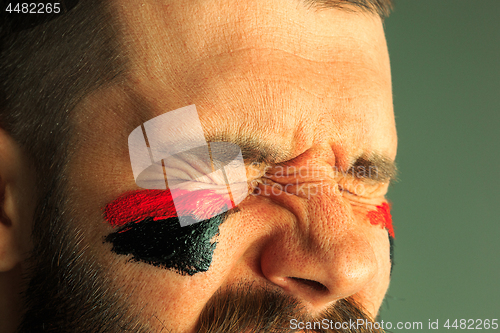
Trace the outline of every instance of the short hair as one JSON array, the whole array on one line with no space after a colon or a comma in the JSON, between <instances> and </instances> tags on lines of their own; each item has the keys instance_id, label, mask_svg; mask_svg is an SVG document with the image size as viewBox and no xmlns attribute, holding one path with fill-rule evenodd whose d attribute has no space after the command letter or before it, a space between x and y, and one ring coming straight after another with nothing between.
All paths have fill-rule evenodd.
<instances>
[{"instance_id":1,"label":"short hair","mask_svg":"<svg viewBox=\"0 0 500 333\"><path fill-rule=\"evenodd\" d=\"M70 128L69 120L73 109L84 96L100 86L108 83L118 76L123 67L123 61L118 51L116 33L109 22L114 19L104 1L94 0L86 0L70 6L66 0L61 3L65 13L51 16L51 20L23 19L35 14L3 14L0 25L0 127L8 132L21 146L36 168L38 182L37 186L44 196L51 190L54 181L61 172L67 159Z\"/></svg>"},{"instance_id":2,"label":"short hair","mask_svg":"<svg viewBox=\"0 0 500 333\"><path fill-rule=\"evenodd\" d=\"M308 7L323 8L336 8L349 11L358 11L371 13L380 16L382 20L388 17L393 8L393 4L392 0L303 0Z\"/></svg>"}]
</instances>

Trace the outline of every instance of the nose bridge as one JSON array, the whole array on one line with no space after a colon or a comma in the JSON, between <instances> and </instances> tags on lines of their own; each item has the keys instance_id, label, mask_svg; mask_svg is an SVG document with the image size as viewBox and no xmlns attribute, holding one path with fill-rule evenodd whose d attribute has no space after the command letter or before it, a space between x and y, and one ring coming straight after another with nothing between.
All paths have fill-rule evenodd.
<instances>
[{"instance_id":1,"label":"nose bridge","mask_svg":"<svg viewBox=\"0 0 500 333\"><path fill-rule=\"evenodd\" d=\"M348 235L352 234L356 226L352 210L345 200L339 192L335 183L330 184L322 184L313 188L313 190L308 191L308 196L302 199L304 210L303 217L301 217L299 223L308 229L307 237L311 239L312 244L325 244L322 246L333 246Z\"/></svg>"},{"instance_id":2,"label":"nose bridge","mask_svg":"<svg viewBox=\"0 0 500 333\"><path fill-rule=\"evenodd\" d=\"M306 196L274 191L269 197L294 215L290 227L280 231L267 246L262 259L262 271L270 280L299 297L317 306L353 295L364 287L373 277L377 270L374 252L363 229L363 225L353 213L351 206L338 190L336 181L332 178L324 178L319 182L310 182L309 185L313 184Z\"/></svg>"},{"instance_id":3,"label":"nose bridge","mask_svg":"<svg viewBox=\"0 0 500 333\"><path fill-rule=\"evenodd\" d=\"M368 281L372 278L376 270L375 254L365 232L362 224L353 213L351 206L338 191L331 193L327 192L314 195L307 201L307 221L302 221L308 225L309 233L303 236L308 238L311 246L314 250L314 256L318 256L322 267L316 267L332 293L332 296L340 298L349 296L357 292Z\"/></svg>"}]
</instances>

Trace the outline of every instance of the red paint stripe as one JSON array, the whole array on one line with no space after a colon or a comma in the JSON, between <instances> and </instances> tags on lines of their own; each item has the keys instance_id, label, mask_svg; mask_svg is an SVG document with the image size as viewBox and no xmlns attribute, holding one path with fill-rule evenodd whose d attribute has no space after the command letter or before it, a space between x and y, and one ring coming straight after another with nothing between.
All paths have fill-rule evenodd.
<instances>
[{"instance_id":1,"label":"red paint stripe","mask_svg":"<svg viewBox=\"0 0 500 333\"><path fill-rule=\"evenodd\" d=\"M381 225L388 230L389 235L394 238L395 237L394 230L392 222L392 217L390 211L390 205L387 203L383 203L382 205L376 206L377 210L368 212L367 216L370 221L371 225Z\"/></svg>"},{"instance_id":2,"label":"red paint stripe","mask_svg":"<svg viewBox=\"0 0 500 333\"><path fill-rule=\"evenodd\" d=\"M207 219L219 214L226 204L229 210L234 207L231 201L216 193L211 190L204 189L195 191L181 190L163 190L139 190L127 192L106 206L104 216L108 223L115 227L124 225L131 222L139 222L151 216L155 220L165 219L178 216L194 215L199 219ZM177 211L172 198L172 193L181 200L176 200L178 210Z\"/></svg>"}]
</instances>

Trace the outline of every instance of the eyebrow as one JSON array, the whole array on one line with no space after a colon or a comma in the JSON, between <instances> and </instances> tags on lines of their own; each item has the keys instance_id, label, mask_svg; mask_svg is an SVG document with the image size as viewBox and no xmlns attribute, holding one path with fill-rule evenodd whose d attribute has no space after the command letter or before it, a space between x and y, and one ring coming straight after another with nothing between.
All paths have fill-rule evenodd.
<instances>
[{"instance_id":1,"label":"eyebrow","mask_svg":"<svg viewBox=\"0 0 500 333\"><path fill-rule=\"evenodd\" d=\"M394 161L384 155L375 153L368 156L364 155L360 156L351 164L346 173L352 174L353 177L364 180L381 183L396 181L398 172L397 167Z\"/></svg>"},{"instance_id":2,"label":"eyebrow","mask_svg":"<svg viewBox=\"0 0 500 333\"><path fill-rule=\"evenodd\" d=\"M316 8L320 9L333 8L354 12L352 11L358 11L370 13L378 15L383 19L389 16L390 13L393 8L393 4L392 0L300 0L309 8Z\"/></svg>"},{"instance_id":3,"label":"eyebrow","mask_svg":"<svg viewBox=\"0 0 500 333\"><path fill-rule=\"evenodd\" d=\"M239 146L242 152L243 159L249 163L253 162L269 164L276 164L290 158L291 153L279 146L273 143L242 135L232 135L228 133L216 133L214 134L205 134L207 142L228 142L233 143Z\"/></svg>"},{"instance_id":4,"label":"eyebrow","mask_svg":"<svg viewBox=\"0 0 500 333\"><path fill-rule=\"evenodd\" d=\"M239 146L242 152L243 158L247 164L254 162L269 164L277 164L285 161L291 158L291 152L275 144L246 136L237 135L233 135L226 133L218 133L214 134L206 134L206 138L207 142L228 142L233 143ZM382 183L389 182L397 180L398 171L395 162L383 154L374 153L369 155L365 154L357 157L343 173L350 174L355 178L371 182Z\"/></svg>"}]
</instances>

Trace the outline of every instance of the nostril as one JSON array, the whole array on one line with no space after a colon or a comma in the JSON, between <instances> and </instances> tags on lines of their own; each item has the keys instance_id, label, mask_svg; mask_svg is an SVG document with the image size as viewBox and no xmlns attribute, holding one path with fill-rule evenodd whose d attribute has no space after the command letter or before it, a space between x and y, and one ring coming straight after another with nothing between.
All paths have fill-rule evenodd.
<instances>
[{"instance_id":1,"label":"nostril","mask_svg":"<svg viewBox=\"0 0 500 333\"><path fill-rule=\"evenodd\" d=\"M290 279L300 284L308 287L318 292L319 292L323 293L328 291L328 288L324 285L319 282L312 280L295 277L287 277Z\"/></svg>"}]
</instances>

